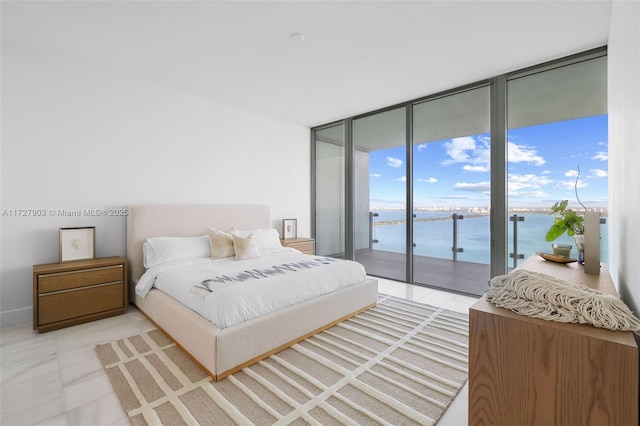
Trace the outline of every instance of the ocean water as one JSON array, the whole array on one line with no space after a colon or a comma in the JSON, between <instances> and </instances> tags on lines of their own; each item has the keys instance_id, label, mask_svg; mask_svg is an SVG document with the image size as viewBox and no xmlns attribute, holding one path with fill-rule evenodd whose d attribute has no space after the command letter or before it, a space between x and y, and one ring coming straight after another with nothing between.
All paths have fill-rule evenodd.
<instances>
[{"instance_id":1,"label":"ocean water","mask_svg":"<svg viewBox=\"0 0 640 426\"><path fill-rule=\"evenodd\" d=\"M414 254L424 256L448 259L452 259L453 233L452 211L433 212L417 211L414 226ZM465 218L457 221L458 231L458 246L464 250L457 254L457 259L461 261L490 264L489 215L482 215L474 217L472 213L460 212ZM553 217L545 213L517 213L526 219L517 223L518 245L518 254L523 254L525 259L537 252L552 252L551 243L545 240L546 233L553 222ZM373 238L378 240L372 249L401 253L405 253L405 212L401 210L376 210L379 216L374 218ZM600 229L601 233L601 261L607 264L608 260L607 240L608 242L607 225L603 224ZM552 243L572 244L571 257L577 258L578 254L573 239L565 234ZM513 253L513 222L508 221L508 245L509 253ZM385 225L379 223L384 221L399 222ZM507 264L513 266L513 261L510 257ZM420 219L430 219L430 221L420 221Z\"/></svg>"}]
</instances>

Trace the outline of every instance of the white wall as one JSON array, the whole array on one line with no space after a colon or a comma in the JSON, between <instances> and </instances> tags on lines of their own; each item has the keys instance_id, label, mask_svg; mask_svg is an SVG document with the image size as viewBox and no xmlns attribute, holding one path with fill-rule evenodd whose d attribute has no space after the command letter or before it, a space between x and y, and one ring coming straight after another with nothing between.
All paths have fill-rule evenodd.
<instances>
[{"instance_id":1,"label":"white wall","mask_svg":"<svg viewBox=\"0 0 640 426\"><path fill-rule=\"evenodd\" d=\"M48 210L113 208L146 203L246 203L270 205L273 227L280 228L282 218L298 218L298 235L310 235L309 128L123 76L105 70L70 62L2 43L2 88L1 207L3 211L1 232L0 319L2 325L32 320L32 265L58 261L58 233L60 227L96 226L97 256L125 255L126 217L53 217ZM45 209L46 217L13 216L11 209Z\"/></svg>"},{"instance_id":2,"label":"white wall","mask_svg":"<svg viewBox=\"0 0 640 426\"><path fill-rule=\"evenodd\" d=\"M611 30L608 51L608 103L609 125L609 188L611 224L609 233L610 267L613 278L623 299L638 316L640 313L640 268L638 268L638 252L640 241L640 191L637 186L640 181L640 168L638 164L640 160L640 3L614 1L612 5Z\"/></svg>"}]
</instances>

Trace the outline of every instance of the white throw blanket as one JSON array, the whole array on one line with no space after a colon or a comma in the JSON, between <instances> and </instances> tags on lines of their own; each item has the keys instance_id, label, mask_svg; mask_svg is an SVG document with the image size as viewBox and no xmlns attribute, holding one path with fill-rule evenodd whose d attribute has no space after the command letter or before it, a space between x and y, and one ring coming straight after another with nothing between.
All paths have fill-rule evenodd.
<instances>
[{"instance_id":1,"label":"white throw blanket","mask_svg":"<svg viewBox=\"0 0 640 426\"><path fill-rule=\"evenodd\" d=\"M640 320L636 318L623 301L616 296L582 286L572 284L541 273L524 270L517 270L509 274L495 277L489 281L489 289L486 295L487 300L498 306L526 316L559 322L589 324L599 328L604 328L612 330L631 331L640 335Z\"/></svg>"}]
</instances>

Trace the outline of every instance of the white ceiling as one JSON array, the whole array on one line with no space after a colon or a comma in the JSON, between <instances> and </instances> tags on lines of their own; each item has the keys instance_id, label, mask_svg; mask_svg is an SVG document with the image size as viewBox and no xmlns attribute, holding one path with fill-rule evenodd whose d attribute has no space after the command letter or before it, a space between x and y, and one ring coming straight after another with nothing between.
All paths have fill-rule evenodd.
<instances>
[{"instance_id":1,"label":"white ceiling","mask_svg":"<svg viewBox=\"0 0 640 426\"><path fill-rule=\"evenodd\" d=\"M101 66L132 77L310 126L328 122L452 88L506 72L607 44L612 1L291 1L285 2L263 1L134 1L51 1L39 2L2 0L2 44L38 49L70 60ZM290 41L289 35L295 32L305 34L304 42Z\"/></svg>"}]
</instances>

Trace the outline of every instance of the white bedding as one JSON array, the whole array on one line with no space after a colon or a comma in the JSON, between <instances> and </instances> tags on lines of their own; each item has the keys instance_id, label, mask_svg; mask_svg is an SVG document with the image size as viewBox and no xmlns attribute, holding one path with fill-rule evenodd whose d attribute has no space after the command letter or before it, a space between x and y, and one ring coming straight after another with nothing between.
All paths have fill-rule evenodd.
<instances>
[{"instance_id":1,"label":"white bedding","mask_svg":"<svg viewBox=\"0 0 640 426\"><path fill-rule=\"evenodd\" d=\"M148 269L136 286L136 293L143 297L154 287L171 296L210 321L220 328L225 328L327 293L364 281L367 277L364 268L356 262L303 254L291 248L261 250L260 258L238 261L231 257L213 260L208 258L202 258L172 261ZM192 289L203 281L214 279L210 286L213 291L204 296L194 293ZM269 271L285 269L284 273L256 273L253 271ZM285 265L313 265L313 267L291 268ZM241 281L219 279L223 277L232 278L243 276ZM251 274L242 274L246 271Z\"/></svg>"}]
</instances>

